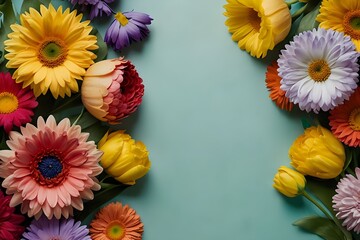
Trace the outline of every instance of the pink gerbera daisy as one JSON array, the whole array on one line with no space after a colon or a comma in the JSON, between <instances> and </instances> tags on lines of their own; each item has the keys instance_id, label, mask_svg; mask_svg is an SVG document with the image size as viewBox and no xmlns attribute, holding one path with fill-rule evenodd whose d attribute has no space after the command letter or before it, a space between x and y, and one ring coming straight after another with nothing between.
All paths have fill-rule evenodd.
<instances>
[{"instance_id":1,"label":"pink gerbera daisy","mask_svg":"<svg viewBox=\"0 0 360 240\"><path fill-rule=\"evenodd\" d=\"M12 129L14 125L18 127L26 123L30 122L33 115L33 110L38 104L32 90L29 88L22 88L22 84L19 84L14 81L9 73L4 73L0 72L0 126L4 127L5 131L8 132Z\"/></svg>"},{"instance_id":2,"label":"pink gerbera daisy","mask_svg":"<svg viewBox=\"0 0 360 240\"><path fill-rule=\"evenodd\" d=\"M9 196L5 196L1 190L0 191L0 239L13 240L21 239L20 238L20 237L26 228L20 224L25 220L25 217L19 214L15 214L15 208L9 206L10 201L11 197Z\"/></svg>"},{"instance_id":3,"label":"pink gerbera daisy","mask_svg":"<svg viewBox=\"0 0 360 240\"><path fill-rule=\"evenodd\" d=\"M50 116L46 121L40 116L37 121L37 127L31 124L27 124L26 127L21 127L21 134L12 130L9 135L10 140L7 141L10 150L0 150L1 167L6 169L0 172L0 177L5 178L2 185L3 187L7 188L7 194L13 195L9 206L15 206L21 204L21 209L22 213L27 213L29 217L34 216L38 218L44 213L50 220L53 216L59 219L62 215L66 218L73 214L73 208L80 210L84 209L82 199L92 200L94 196L92 190L99 190L100 186L97 181L96 176L102 172L102 169L98 163L102 154L96 147L95 143L92 141L87 142L89 134L81 132L81 127L77 125L70 126L70 121L66 118L57 124L54 117Z\"/></svg>"}]
</instances>

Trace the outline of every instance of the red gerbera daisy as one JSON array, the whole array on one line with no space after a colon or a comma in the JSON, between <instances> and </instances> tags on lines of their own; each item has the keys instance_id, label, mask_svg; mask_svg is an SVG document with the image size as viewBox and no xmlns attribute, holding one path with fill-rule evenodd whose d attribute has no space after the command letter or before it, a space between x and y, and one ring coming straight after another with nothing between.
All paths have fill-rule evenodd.
<instances>
[{"instance_id":1,"label":"red gerbera daisy","mask_svg":"<svg viewBox=\"0 0 360 240\"><path fill-rule=\"evenodd\" d=\"M281 84L280 85L281 77L279 77L277 69L278 69L278 65L276 61L270 65L268 66L266 74L266 86L270 92L269 96L275 104L279 107L284 110L291 111L293 107L293 103L289 101L289 100L285 95L285 91L284 91L280 88Z\"/></svg>"},{"instance_id":2,"label":"red gerbera daisy","mask_svg":"<svg viewBox=\"0 0 360 240\"><path fill-rule=\"evenodd\" d=\"M11 131L14 125L18 127L26 123L30 122L33 115L33 110L38 104L32 90L29 88L22 88L22 84L19 84L14 81L9 73L4 73L0 72L0 126L4 127L5 131L7 132Z\"/></svg>"},{"instance_id":3,"label":"red gerbera daisy","mask_svg":"<svg viewBox=\"0 0 360 240\"><path fill-rule=\"evenodd\" d=\"M338 106L331 111L330 112L329 120L330 120L329 124L334 135L341 141L347 145L353 147L360 147L360 90L358 87L355 92L351 95L350 99L343 104Z\"/></svg>"},{"instance_id":4,"label":"red gerbera daisy","mask_svg":"<svg viewBox=\"0 0 360 240\"><path fill-rule=\"evenodd\" d=\"M24 227L20 225L25 219L24 216L14 213L15 209L15 208L9 206L11 198L10 196L5 196L1 190L0 192L0 239L13 240L21 239L20 238L25 229Z\"/></svg>"}]
</instances>

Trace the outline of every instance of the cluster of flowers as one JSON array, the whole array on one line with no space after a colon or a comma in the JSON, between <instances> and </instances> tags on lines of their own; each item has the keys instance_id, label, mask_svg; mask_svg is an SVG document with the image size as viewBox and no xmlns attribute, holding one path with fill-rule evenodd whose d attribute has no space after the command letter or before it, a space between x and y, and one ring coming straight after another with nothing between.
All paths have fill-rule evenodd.
<instances>
[{"instance_id":1,"label":"cluster of flowers","mask_svg":"<svg viewBox=\"0 0 360 240\"><path fill-rule=\"evenodd\" d=\"M285 166L280 167L274 179L274 187L280 192L289 197L301 195L313 202L325 214L326 218L307 218L294 224L327 239L350 239L360 232L360 169L358 163L360 140L360 101L359 74L360 38L360 0L295 0L287 3L282 0L227 0L225 16L227 16L226 24L232 34L232 39L238 42L238 46L258 58L265 58L268 52L287 37L292 38L281 50L277 60L267 67L266 85L270 93L270 97L281 109L290 111L297 107L315 119L316 124L305 124L305 132L295 140L289 151L289 155L293 169ZM322 185L321 191L316 187L311 187L310 193L304 189L308 186ZM322 193L327 191L327 197Z\"/></svg>"},{"instance_id":2,"label":"cluster of flowers","mask_svg":"<svg viewBox=\"0 0 360 240\"><path fill-rule=\"evenodd\" d=\"M120 121L135 111L141 103L144 92L143 80L139 76L133 64L122 57L108 60L99 59L95 52L99 50L99 38L92 34L93 29L89 20L83 21L83 15L74 10L53 7L51 3L47 6L34 0L33 6L20 15L19 23L13 23L4 43L5 60L0 62L6 71L0 73L0 134L1 138L0 163L1 186L0 193L0 239L12 240L25 239L33 240L60 239L76 240L97 239L119 240L124 239L141 240L143 232L143 224L134 210L127 205L116 202L111 203L101 209L92 220L89 229L82 221L126 187L132 185L149 171L151 164L146 146L118 128ZM142 39L149 32L145 24L150 24L151 18L145 14L130 12L126 14L116 13L116 21L108 31L109 44L118 50L133 41ZM113 1L83 1L72 1L72 3L92 6L91 18L101 15L103 9L107 14L108 4ZM0 2L0 15L6 19L13 6L11 1ZM95 136L100 129L104 129L97 140ZM28 6L30 1L24 1L23 5ZM3 28L10 28L4 23Z\"/></svg>"}]
</instances>

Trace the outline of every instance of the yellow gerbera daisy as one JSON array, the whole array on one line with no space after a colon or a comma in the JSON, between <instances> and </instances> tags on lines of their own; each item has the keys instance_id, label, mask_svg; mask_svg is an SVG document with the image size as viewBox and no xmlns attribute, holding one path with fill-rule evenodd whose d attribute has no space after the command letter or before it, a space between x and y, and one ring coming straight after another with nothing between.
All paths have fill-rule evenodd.
<instances>
[{"instance_id":1,"label":"yellow gerbera daisy","mask_svg":"<svg viewBox=\"0 0 360 240\"><path fill-rule=\"evenodd\" d=\"M323 0L320 8L320 12L316 19L320 23L319 27L327 29L331 29L342 32L346 35L350 36L355 45L358 52L360 52L360 0Z\"/></svg>"},{"instance_id":2,"label":"yellow gerbera daisy","mask_svg":"<svg viewBox=\"0 0 360 240\"><path fill-rule=\"evenodd\" d=\"M250 55L258 58L266 56L268 50L272 50L274 46L283 40L289 32L291 27L291 16L287 4L282 0L227 0L228 4L223 7L227 10L224 14L228 18L225 23L230 33L232 33L232 40L237 41L240 49L245 50L250 53Z\"/></svg>"},{"instance_id":3,"label":"yellow gerbera daisy","mask_svg":"<svg viewBox=\"0 0 360 240\"><path fill-rule=\"evenodd\" d=\"M81 22L82 14L77 15L76 11L70 12L69 8L63 12L61 5L56 11L51 4L48 9L42 4L39 12L32 8L27 12L21 15L19 24L10 25L13 32L8 35L9 39L5 41L5 50L9 53L4 56L9 60L5 67L12 68L17 68L12 77L19 83L23 83L23 87L31 86L35 95L46 94L49 89L55 98L67 96L71 96L71 92L78 92L78 86L77 80L81 80L86 70L94 61L96 55L90 51L99 48L96 44L97 40L96 36L90 34L93 27L89 26L90 21Z\"/></svg>"}]
</instances>

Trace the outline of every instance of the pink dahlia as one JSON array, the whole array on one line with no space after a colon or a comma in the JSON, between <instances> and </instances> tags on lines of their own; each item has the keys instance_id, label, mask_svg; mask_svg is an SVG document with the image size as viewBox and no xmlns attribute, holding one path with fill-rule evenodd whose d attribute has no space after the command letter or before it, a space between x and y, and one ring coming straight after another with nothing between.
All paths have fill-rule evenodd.
<instances>
[{"instance_id":1,"label":"pink dahlia","mask_svg":"<svg viewBox=\"0 0 360 240\"><path fill-rule=\"evenodd\" d=\"M360 203L360 168L355 168L356 176L348 174L343 178L340 181L337 186L336 193L333 197L333 204L334 202L333 209L337 212L336 217L339 219L343 219L343 225L349 230L353 230L358 233L360 233L360 207L359 209Z\"/></svg>"},{"instance_id":2,"label":"pink dahlia","mask_svg":"<svg viewBox=\"0 0 360 240\"><path fill-rule=\"evenodd\" d=\"M87 110L95 117L102 121L108 122L111 124L117 124L121 120L136 110L142 101L142 97L144 94L144 86L140 77L131 62L122 58L105 60L93 64L86 72L81 89L81 94L83 103Z\"/></svg>"},{"instance_id":3,"label":"pink dahlia","mask_svg":"<svg viewBox=\"0 0 360 240\"><path fill-rule=\"evenodd\" d=\"M81 132L81 127L77 125L70 126L70 120L66 118L57 124L54 117L50 116L46 121L40 116L37 121L37 127L31 124L21 128L21 133L11 131L7 143L10 150L0 150L0 157L2 162L0 167L6 169L0 172L0 177L5 178L2 185L6 190L6 194L13 195L9 206L16 206L20 204L22 213L27 213L29 217L35 216L37 219L44 213L50 220L53 216L59 220L62 215L66 218L73 214L73 208L80 210L84 209L82 199L91 200L94 196L92 191L101 189L95 177L103 171L98 163L102 154L97 148L93 141L87 141L89 134Z\"/></svg>"},{"instance_id":4,"label":"pink dahlia","mask_svg":"<svg viewBox=\"0 0 360 240\"><path fill-rule=\"evenodd\" d=\"M26 123L30 122L33 115L33 110L38 104L32 90L29 88L22 88L22 84L18 84L11 77L10 73L4 73L0 72L0 126L4 127L5 131L7 132L11 131L14 125L18 127Z\"/></svg>"},{"instance_id":5,"label":"pink dahlia","mask_svg":"<svg viewBox=\"0 0 360 240\"><path fill-rule=\"evenodd\" d=\"M15 209L14 207L10 207L9 205L11 197L9 196L5 196L1 190L0 193L0 239L13 240L18 240L24 231L25 229L24 227L20 225L25 219L24 216L14 213Z\"/></svg>"}]
</instances>

